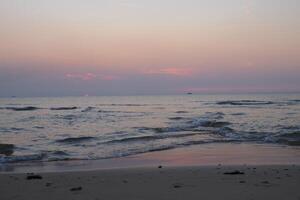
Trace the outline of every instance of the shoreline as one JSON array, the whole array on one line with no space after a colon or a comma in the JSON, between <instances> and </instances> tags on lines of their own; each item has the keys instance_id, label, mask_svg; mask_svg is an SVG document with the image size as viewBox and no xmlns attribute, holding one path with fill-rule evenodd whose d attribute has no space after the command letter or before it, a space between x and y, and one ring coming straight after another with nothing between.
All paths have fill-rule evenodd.
<instances>
[{"instance_id":1,"label":"shoreline","mask_svg":"<svg viewBox=\"0 0 300 200\"><path fill-rule=\"evenodd\" d=\"M140 168L155 167L161 165L171 167L215 166L220 164L229 166L250 165L257 165L261 166L270 165L300 165L300 147L287 146L272 144L242 143L222 143L218 144L212 144L196 145L168 150L152 152L128 156L124 157L98 160L82 160L62 161L40 162L24 162L16 163L0 164L0 174L11 173L19 173L38 172L36 173L55 172L82 171L90 171L108 169L121 169Z\"/></svg>"},{"instance_id":2,"label":"shoreline","mask_svg":"<svg viewBox=\"0 0 300 200\"><path fill-rule=\"evenodd\" d=\"M120 158L94 161L66 161L43 163L24 163L8 166L0 172L0 195L1 199L27 200L38 199L53 200L78 199L99 200L103 199L146 200L165 200L169 199L180 200L186 198L190 200L207 199L229 199L233 200L248 199L263 200L267 199L278 200L284 199L298 200L300 196L300 163L299 148L267 144L235 143L233 144L217 144L197 145L188 147L142 154Z\"/></svg>"}]
</instances>

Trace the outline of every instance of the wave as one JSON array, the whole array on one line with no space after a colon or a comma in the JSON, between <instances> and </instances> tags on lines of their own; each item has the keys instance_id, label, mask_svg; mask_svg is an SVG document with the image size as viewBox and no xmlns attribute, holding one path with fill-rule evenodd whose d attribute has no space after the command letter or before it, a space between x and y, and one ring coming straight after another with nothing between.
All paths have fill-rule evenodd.
<instances>
[{"instance_id":1,"label":"wave","mask_svg":"<svg viewBox=\"0 0 300 200\"><path fill-rule=\"evenodd\" d=\"M273 140L278 143L281 143L293 146L300 146L300 131L294 131L296 132L292 132L280 135L276 137Z\"/></svg>"},{"instance_id":2,"label":"wave","mask_svg":"<svg viewBox=\"0 0 300 200\"><path fill-rule=\"evenodd\" d=\"M56 107L50 108L50 110L54 110L58 111L63 110L75 110L79 108L75 106L72 107Z\"/></svg>"},{"instance_id":3,"label":"wave","mask_svg":"<svg viewBox=\"0 0 300 200\"><path fill-rule=\"evenodd\" d=\"M104 159L122 157L129 156L138 154L145 153L160 151L168 150L177 148L203 144L218 143L238 142L240 141L238 140L231 139L226 140L220 139L210 139L208 140L192 140L176 143L171 143L166 145L156 146L151 146L147 148L135 149L133 150L135 151L124 152L120 152L117 154L111 156L99 157L96 159Z\"/></svg>"},{"instance_id":4,"label":"wave","mask_svg":"<svg viewBox=\"0 0 300 200\"><path fill-rule=\"evenodd\" d=\"M0 127L0 132L8 132L6 133L15 132L26 131L26 129L24 128L20 128L14 127L10 128Z\"/></svg>"},{"instance_id":5,"label":"wave","mask_svg":"<svg viewBox=\"0 0 300 200\"><path fill-rule=\"evenodd\" d=\"M13 163L17 162L34 161L41 161L45 156L46 155L42 153L40 154L25 155L11 156L0 156L0 163Z\"/></svg>"},{"instance_id":6,"label":"wave","mask_svg":"<svg viewBox=\"0 0 300 200\"><path fill-rule=\"evenodd\" d=\"M223 119L225 115L223 112L206 112L205 115L204 115L199 118L206 119L216 119L214 120L219 119Z\"/></svg>"},{"instance_id":7,"label":"wave","mask_svg":"<svg viewBox=\"0 0 300 200\"><path fill-rule=\"evenodd\" d=\"M24 107L10 107L0 108L3 109L15 111L33 111L38 110L43 108L40 108L31 106L28 106Z\"/></svg>"},{"instance_id":8,"label":"wave","mask_svg":"<svg viewBox=\"0 0 300 200\"><path fill-rule=\"evenodd\" d=\"M52 155L65 156L69 156L69 154L68 153L64 151L57 150L55 151L51 151L48 153Z\"/></svg>"},{"instance_id":9,"label":"wave","mask_svg":"<svg viewBox=\"0 0 300 200\"><path fill-rule=\"evenodd\" d=\"M98 110L99 113L118 113L133 114L137 113L144 114L148 114L145 112L141 112L127 111L123 111L109 110Z\"/></svg>"},{"instance_id":10,"label":"wave","mask_svg":"<svg viewBox=\"0 0 300 200\"><path fill-rule=\"evenodd\" d=\"M32 128L39 129L44 129L46 127L40 126L35 126Z\"/></svg>"},{"instance_id":11,"label":"wave","mask_svg":"<svg viewBox=\"0 0 300 200\"><path fill-rule=\"evenodd\" d=\"M168 119L173 120L181 120L185 118L181 117L171 117Z\"/></svg>"},{"instance_id":12,"label":"wave","mask_svg":"<svg viewBox=\"0 0 300 200\"><path fill-rule=\"evenodd\" d=\"M122 157L134 155L144 153L154 152L168 150L174 149L176 148L189 146L202 144L217 143L219 143L228 142L230 141L217 140L213 140L209 141L189 141L177 144L162 145L162 146L151 147L147 149L140 149L135 151L127 152L122 152L118 154L110 156L103 157L97 158L100 159L105 159ZM229 142L231 142L235 142L232 140L232 141Z\"/></svg>"},{"instance_id":13,"label":"wave","mask_svg":"<svg viewBox=\"0 0 300 200\"><path fill-rule=\"evenodd\" d=\"M188 131L192 131L192 127L183 127L177 126L179 127L137 127L138 131L142 132L149 131L157 133L166 133L171 132Z\"/></svg>"},{"instance_id":14,"label":"wave","mask_svg":"<svg viewBox=\"0 0 300 200\"><path fill-rule=\"evenodd\" d=\"M71 137L63 139L57 140L56 141L56 142L61 143L78 143L94 139L96 139L95 137L87 136L84 136L80 137Z\"/></svg>"},{"instance_id":15,"label":"wave","mask_svg":"<svg viewBox=\"0 0 300 200\"><path fill-rule=\"evenodd\" d=\"M183 114L188 113L188 111L177 111L174 113Z\"/></svg>"},{"instance_id":16,"label":"wave","mask_svg":"<svg viewBox=\"0 0 300 200\"><path fill-rule=\"evenodd\" d=\"M95 107L90 107L90 106L86 108L81 111L82 112L89 112L95 109Z\"/></svg>"},{"instance_id":17,"label":"wave","mask_svg":"<svg viewBox=\"0 0 300 200\"><path fill-rule=\"evenodd\" d=\"M300 99L295 99L291 100L288 101L292 102L296 102L300 103Z\"/></svg>"},{"instance_id":18,"label":"wave","mask_svg":"<svg viewBox=\"0 0 300 200\"><path fill-rule=\"evenodd\" d=\"M130 107L131 106L135 107L140 106L147 106L151 105L149 106L156 105L161 105L159 104L97 104L100 106L125 106Z\"/></svg>"},{"instance_id":19,"label":"wave","mask_svg":"<svg viewBox=\"0 0 300 200\"><path fill-rule=\"evenodd\" d=\"M59 161L63 161L86 160L91 160L106 159L122 157L134 155L144 153L160 151L166 150L173 149L180 147L195 145L202 144L217 143L234 142L234 140L204 140L206 141L200 140L202 141L189 141L178 143L171 143L166 145L154 146L150 146L147 148L134 149L134 148L127 151L115 151L110 154L102 155L93 157L89 156L72 157L68 157L71 155L65 153L61 151L44 153L27 155L13 156L1 156L0 154L0 163L9 163L24 162L41 161L46 162Z\"/></svg>"},{"instance_id":20,"label":"wave","mask_svg":"<svg viewBox=\"0 0 300 200\"><path fill-rule=\"evenodd\" d=\"M246 113L245 113L239 112L241 113L232 113L231 115L235 116L239 116L246 115Z\"/></svg>"},{"instance_id":21,"label":"wave","mask_svg":"<svg viewBox=\"0 0 300 200\"><path fill-rule=\"evenodd\" d=\"M197 132L193 133L187 133L177 134L159 135L150 135L140 136L130 137L119 139L112 140L104 143L108 144L113 143L129 142L146 141L157 140L161 139L176 138L180 138L192 136L198 135L202 135L205 134L200 132Z\"/></svg>"},{"instance_id":22,"label":"wave","mask_svg":"<svg viewBox=\"0 0 300 200\"><path fill-rule=\"evenodd\" d=\"M0 163L15 163L19 162L38 161L53 161L72 160L77 160L79 159L69 157L71 156L71 155L64 151L58 150L54 150L56 151L46 151L41 153L25 155L9 155L1 156L1 153L0 156Z\"/></svg>"},{"instance_id":23,"label":"wave","mask_svg":"<svg viewBox=\"0 0 300 200\"><path fill-rule=\"evenodd\" d=\"M79 118L79 116L71 114L67 115L55 115L54 118L57 119L61 119L71 121L75 120Z\"/></svg>"},{"instance_id":24,"label":"wave","mask_svg":"<svg viewBox=\"0 0 300 200\"><path fill-rule=\"evenodd\" d=\"M295 106L299 105L300 101L300 100L296 99L292 100L290 100L282 104L284 104L288 106Z\"/></svg>"},{"instance_id":25,"label":"wave","mask_svg":"<svg viewBox=\"0 0 300 200\"><path fill-rule=\"evenodd\" d=\"M298 130L300 130L300 126L298 125L288 125L290 126L282 125L278 125L274 127L277 128L278 128L283 131Z\"/></svg>"},{"instance_id":26,"label":"wave","mask_svg":"<svg viewBox=\"0 0 300 200\"><path fill-rule=\"evenodd\" d=\"M224 118L225 113L220 112L211 113L209 112L204 115L200 117L196 118L188 119L186 118L175 120L176 121L175 125L171 126L163 127L139 127L138 130L143 133L152 132L161 134L159 135L155 135L145 136L141 138L129 138L128 141L135 140L145 140L162 139L170 137L186 137L199 134L197 132L209 134L213 134L221 136L225 139L251 142L263 142L280 143L284 143L288 145L300 145L300 131L294 131L298 130L298 126L284 127L284 133L264 132L258 132L236 131L230 127L231 123L227 121L219 121ZM175 135L168 134L164 136L164 133L175 133L177 132L184 132L183 134ZM285 132L290 130L295 132ZM128 139L123 139L126 141Z\"/></svg>"},{"instance_id":27,"label":"wave","mask_svg":"<svg viewBox=\"0 0 300 200\"><path fill-rule=\"evenodd\" d=\"M219 128L230 125L231 124L230 122L220 121L205 121L207 122L203 122L201 125L201 126L206 127Z\"/></svg>"},{"instance_id":28,"label":"wave","mask_svg":"<svg viewBox=\"0 0 300 200\"><path fill-rule=\"evenodd\" d=\"M266 101L250 100L234 100L232 101L220 101L215 104L220 105L249 105L247 106L256 105L270 105L275 103L271 101Z\"/></svg>"},{"instance_id":29,"label":"wave","mask_svg":"<svg viewBox=\"0 0 300 200\"><path fill-rule=\"evenodd\" d=\"M138 130L143 132L144 131L152 131L156 133L165 133L172 132L189 131L200 131L202 130L198 128L204 127L202 128L221 128L229 125L232 123L220 121L199 121L201 122L190 121L190 123L185 125L173 127L139 127Z\"/></svg>"},{"instance_id":30,"label":"wave","mask_svg":"<svg viewBox=\"0 0 300 200\"><path fill-rule=\"evenodd\" d=\"M99 113L121 113L121 111L114 111L102 110L98 110Z\"/></svg>"},{"instance_id":31,"label":"wave","mask_svg":"<svg viewBox=\"0 0 300 200\"><path fill-rule=\"evenodd\" d=\"M96 144L99 145L107 144L108 145L116 143L118 148L110 152L93 156L85 155L73 155L61 150L45 152L38 154L19 156L0 156L0 163L22 162L27 161L58 161L62 160L66 161L73 160L80 160L103 159L122 157L143 153L174 149L176 148L202 144L217 143L247 142L261 142L264 140L268 143L275 143L300 146L300 131L293 132L286 134L278 135L273 137L274 133L260 132L240 132L238 133L229 128L223 128L216 131L206 132L196 132L173 134L161 134L130 137L113 140ZM93 137L81 137L77 138L67 138L63 140L58 140L67 143L80 142L86 140L93 139ZM224 137L204 137L196 138L192 136L198 135L209 135L216 134ZM123 149L119 144L132 145L131 148ZM137 144L145 144L149 141L151 145L146 145L142 147L140 145L134 146ZM167 140L171 138L185 138L180 140ZM272 139L268 138L272 136ZM158 140L164 140L162 142ZM118 147L121 147L119 150Z\"/></svg>"},{"instance_id":32,"label":"wave","mask_svg":"<svg viewBox=\"0 0 300 200\"><path fill-rule=\"evenodd\" d=\"M158 146L156 145L145 146L144 148L137 148L139 149L133 148L127 150L129 151L114 151L112 155L108 155L96 157L93 159L105 159L122 157L134 155L138 154L145 153L160 151L174 149L176 148L202 144L217 143L237 142L239 141L235 140L231 140L215 139L209 139L207 140L190 140L186 141L172 142L168 144L162 144Z\"/></svg>"}]
</instances>

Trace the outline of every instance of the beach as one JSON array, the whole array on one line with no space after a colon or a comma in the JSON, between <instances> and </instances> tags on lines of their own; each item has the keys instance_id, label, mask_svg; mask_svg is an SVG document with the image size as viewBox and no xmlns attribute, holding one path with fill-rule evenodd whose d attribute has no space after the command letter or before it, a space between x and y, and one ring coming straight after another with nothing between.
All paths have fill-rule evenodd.
<instances>
[{"instance_id":1,"label":"beach","mask_svg":"<svg viewBox=\"0 0 300 200\"><path fill-rule=\"evenodd\" d=\"M101 0L97 1L61 0L54 1L28 0L0 0L0 200L300 200L300 16L300 0L228 0L224 1L170 0L157 1L137 0Z\"/></svg>"},{"instance_id":2,"label":"beach","mask_svg":"<svg viewBox=\"0 0 300 200\"><path fill-rule=\"evenodd\" d=\"M125 199L131 200L140 199L246 199L270 199L275 200L290 199L298 200L300 196L299 186L300 184L300 166L292 165L278 166L280 165L262 166L231 166L215 165L217 166L194 167L168 167L160 166L147 168L113 169L107 170L69 172L28 174L24 173L14 174L0 174L0 189L1 199L5 200L16 199L28 200L35 199L44 199L48 200L53 199Z\"/></svg>"},{"instance_id":3,"label":"beach","mask_svg":"<svg viewBox=\"0 0 300 200\"><path fill-rule=\"evenodd\" d=\"M15 199L47 199L130 199L222 199L299 199L300 172L299 149L289 148L274 145L242 144L225 144L223 145L201 145L158 152L147 153L128 157L98 161L68 161L39 163L22 163L7 165L2 170L0 176L0 198L6 200Z\"/></svg>"}]
</instances>

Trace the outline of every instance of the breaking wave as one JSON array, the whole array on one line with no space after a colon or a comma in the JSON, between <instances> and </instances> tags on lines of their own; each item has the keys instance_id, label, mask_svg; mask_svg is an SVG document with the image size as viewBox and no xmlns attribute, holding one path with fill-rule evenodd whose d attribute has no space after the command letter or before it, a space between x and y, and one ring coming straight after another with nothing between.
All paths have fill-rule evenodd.
<instances>
[{"instance_id":1,"label":"breaking wave","mask_svg":"<svg viewBox=\"0 0 300 200\"><path fill-rule=\"evenodd\" d=\"M86 108L81 111L82 112L89 112L95 109L95 107L90 107L90 106Z\"/></svg>"},{"instance_id":2,"label":"breaking wave","mask_svg":"<svg viewBox=\"0 0 300 200\"><path fill-rule=\"evenodd\" d=\"M269 139L273 142L285 144L293 146L300 146L300 131L294 131L296 132L292 132L284 134L277 134L279 135L272 137L271 135Z\"/></svg>"},{"instance_id":3,"label":"breaking wave","mask_svg":"<svg viewBox=\"0 0 300 200\"><path fill-rule=\"evenodd\" d=\"M202 135L206 133L197 132L193 132L195 133L187 133L177 134L159 135L148 135L142 136L130 137L119 139L112 140L104 143L107 143L105 144L113 143L130 142L149 141L154 140L158 140L172 138L180 138L193 136L198 135Z\"/></svg>"},{"instance_id":4,"label":"breaking wave","mask_svg":"<svg viewBox=\"0 0 300 200\"><path fill-rule=\"evenodd\" d=\"M61 143L70 143L68 144L73 143L78 143L90 140L95 139L95 137L85 136L81 137L71 137L63 139L57 140L56 141L56 142Z\"/></svg>"},{"instance_id":5,"label":"breaking wave","mask_svg":"<svg viewBox=\"0 0 300 200\"><path fill-rule=\"evenodd\" d=\"M45 156L45 154L33 154L31 155L26 155L10 156L0 156L0 163L12 163L17 162L34 161L41 161Z\"/></svg>"}]
</instances>

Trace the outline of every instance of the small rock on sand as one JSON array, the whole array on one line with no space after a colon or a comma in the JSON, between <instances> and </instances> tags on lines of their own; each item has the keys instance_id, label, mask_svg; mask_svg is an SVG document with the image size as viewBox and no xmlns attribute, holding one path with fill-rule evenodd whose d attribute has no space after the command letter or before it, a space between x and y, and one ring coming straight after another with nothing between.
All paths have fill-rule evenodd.
<instances>
[{"instance_id":1,"label":"small rock on sand","mask_svg":"<svg viewBox=\"0 0 300 200\"><path fill-rule=\"evenodd\" d=\"M183 185L180 183L175 183L174 185L173 183L173 188L181 188Z\"/></svg>"},{"instance_id":2,"label":"small rock on sand","mask_svg":"<svg viewBox=\"0 0 300 200\"><path fill-rule=\"evenodd\" d=\"M28 175L27 178L27 180L40 179L42 179L42 176L38 175Z\"/></svg>"},{"instance_id":3,"label":"small rock on sand","mask_svg":"<svg viewBox=\"0 0 300 200\"><path fill-rule=\"evenodd\" d=\"M261 183L265 184L269 184L269 181L262 181Z\"/></svg>"},{"instance_id":4,"label":"small rock on sand","mask_svg":"<svg viewBox=\"0 0 300 200\"><path fill-rule=\"evenodd\" d=\"M82 187L80 185L79 187L75 187L70 189L70 191L78 191L82 190Z\"/></svg>"},{"instance_id":5,"label":"small rock on sand","mask_svg":"<svg viewBox=\"0 0 300 200\"><path fill-rule=\"evenodd\" d=\"M246 173L236 170L235 171L227 172L222 173L225 175L243 175Z\"/></svg>"},{"instance_id":6,"label":"small rock on sand","mask_svg":"<svg viewBox=\"0 0 300 200\"><path fill-rule=\"evenodd\" d=\"M46 183L46 187L48 187L52 185L52 183L48 183L50 182Z\"/></svg>"}]
</instances>

